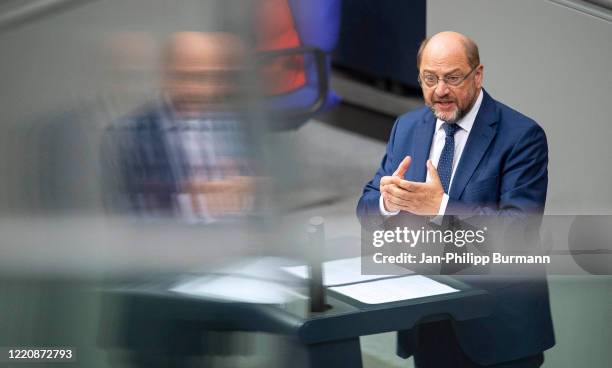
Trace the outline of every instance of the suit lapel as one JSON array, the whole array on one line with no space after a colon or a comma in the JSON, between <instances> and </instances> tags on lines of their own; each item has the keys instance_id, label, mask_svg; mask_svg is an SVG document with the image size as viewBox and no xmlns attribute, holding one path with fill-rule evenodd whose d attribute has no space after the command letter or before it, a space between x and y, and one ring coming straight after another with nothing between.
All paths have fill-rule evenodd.
<instances>
[{"instance_id":1,"label":"suit lapel","mask_svg":"<svg viewBox=\"0 0 612 368\"><path fill-rule=\"evenodd\" d=\"M426 162L429 157L432 142L436 123L436 118L431 112L424 121L416 127L413 137L412 147L414 147L411 165L406 179L413 181L424 182L426 178Z\"/></svg>"},{"instance_id":2,"label":"suit lapel","mask_svg":"<svg viewBox=\"0 0 612 368\"><path fill-rule=\"evenodd\" d=\"M473 126L454 176L449 195L453 199L459 199L469 181L496 134L497 113L493 99L483 89L483 100L480 108L478 112Z\"/></svg>"}]
</instances>

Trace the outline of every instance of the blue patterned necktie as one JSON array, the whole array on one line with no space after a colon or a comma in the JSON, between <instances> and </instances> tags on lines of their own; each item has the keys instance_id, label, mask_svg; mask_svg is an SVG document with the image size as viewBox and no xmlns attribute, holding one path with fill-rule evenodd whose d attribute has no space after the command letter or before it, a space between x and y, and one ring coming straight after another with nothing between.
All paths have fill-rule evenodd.
<instances>
[{"instance_id":1,"label":"blue patterned necktie","mask_svg":"<svg viewBox=\"0 0 612 368\"><path fill-rule=\"evenodd\" d=\"M450 124L445 122L442 126L446 134L445 143L438 162L437 170L445 193L449 194L449 187L452 174L453 161L454 155L455 145L454 134L461 128L456 124Z\"/></svg>"}]
</instances>

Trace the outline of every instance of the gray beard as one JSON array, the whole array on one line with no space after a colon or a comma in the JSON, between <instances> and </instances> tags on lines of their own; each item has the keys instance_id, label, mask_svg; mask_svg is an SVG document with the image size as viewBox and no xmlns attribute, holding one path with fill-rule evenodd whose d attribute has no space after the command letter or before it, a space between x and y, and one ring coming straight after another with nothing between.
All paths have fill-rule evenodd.
<instances>
[{"instance_id":1,"label":"gray beard","mask_svg":"<svg viewBox=\"0 0 612 368\"><path fill-rule=\"evenodd\" d=\"M466 109L458 109L457 111L451 119L447 120L442 119L440 116L433 107L433 106L434 105L430 106L430 109L437 119L439 119L447 123L452 124L456 123L458 121L464 117L471 109L474 105L478 97L479 92L474 94L472 101Z\"/></svg>"},{"instance_id":2,"label":"gray beard","mask_svg":"<svg viewBox=\"0 0 612 368\"><path fill-rule=\"evenodd\" d=\"M465 116L465 115L469 109L467 111L461 110L463 109L458 109L451 119L445 120L444 120L438 112L432 107L430 107L430 109L437 119L438 119L450 124L454 124L455 123Z\"/></svg>"}]
</instances>

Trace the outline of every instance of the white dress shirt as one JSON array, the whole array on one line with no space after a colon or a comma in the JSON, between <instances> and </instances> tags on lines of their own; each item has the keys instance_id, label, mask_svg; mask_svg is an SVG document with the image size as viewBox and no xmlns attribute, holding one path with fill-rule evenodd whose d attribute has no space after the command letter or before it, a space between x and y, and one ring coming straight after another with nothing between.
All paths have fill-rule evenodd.
<instances>
[{"instance_id":1,"label":"white dress shirt","mask_svg":"<svg viewBox=\"0 0 612 368\"><path fill-rule=\"evenodd\" d=\"M481 89L476 101L467 114L455 123L462 129L457 130L454 137L455 144L452 169L451 177L449 185L449 193L453 182L454 175L473 125L483 99L483 93ZM437 118L435 130L429 156L429 158L437 169L438 163L445 143L446 135L442 125L445 122ZM382 194L379 201L380 212L384 216L392 216L398 214L400 211L392 212L385 210ZM445 192L438 212L438 216L444 215L448 203L449 197ZM428 172L426 180L430 179Z\"/></svg>"},{"instance_id":2,"label":"white dress shirt","mask_svg":"<svg viewBox=\"0 0 612 368\"><path fill-rule=\"evenodd\" d=\"M176 117L170 108L170 102L159 107L165 134L165 138L171 163L170 167L174 176L181 184L189 181L204 182L211 182L225 179L232 176L246 175L245 155L241 150L243 146L240 126L235 117L229 114L215 113L203 114L201 118L183 119ZM205 194L197 194L195 200L200 205L194 206L193 194L181 190L176 193L175 206L178 215L184 220L190 223L210 223L220 220L209 212Z\"/></svg>"}]
</instances>

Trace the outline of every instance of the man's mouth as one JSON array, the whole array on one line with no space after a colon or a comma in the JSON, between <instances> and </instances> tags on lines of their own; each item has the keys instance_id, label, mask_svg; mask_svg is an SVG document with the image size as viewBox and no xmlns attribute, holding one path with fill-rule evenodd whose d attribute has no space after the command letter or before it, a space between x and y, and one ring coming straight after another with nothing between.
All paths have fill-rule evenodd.
<instances>
[{"instance_id":1,"label":"man's mouth","mask_svg":"<svg viewBox=\"0 0 612 368\"><path fill-rule=\"evenodd\" d=\"M452 101L436 101L435 104L439 107L445 109L450 108L455 103Z\"/></svg>"}]
</instances>

